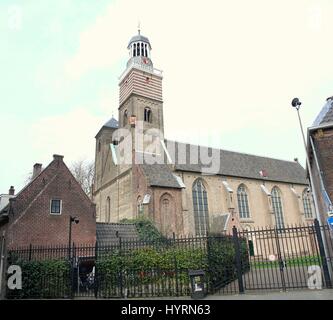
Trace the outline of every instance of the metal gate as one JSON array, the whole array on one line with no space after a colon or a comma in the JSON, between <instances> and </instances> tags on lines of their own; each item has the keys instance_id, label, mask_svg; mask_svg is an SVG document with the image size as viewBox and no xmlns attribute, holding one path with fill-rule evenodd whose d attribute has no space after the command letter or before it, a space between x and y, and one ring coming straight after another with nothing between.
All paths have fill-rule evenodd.
<instances>
[{"instance_id":1,"label":"metal gate","mask_svg":"<svg viewBox=\"0 0 333 320\"><path fill-rule=\"evenodd\" d=\"M313 225L301 226L292 226L284 228L266 228L243 231L234 230L234 234L239 239L246 239L248 244L249 262L245 267L242 259L239 264L235 259L235 265L238 270L238 277L234 282L223 288L218 292L227 293L243 293L252 290L277 290L284 291L292 289L309 288L331 288L332 256L333 249L332 232L327 225L321 227L316 219ZM241 254L236 249L236 258Z\"/></svg>"}]
</instances>

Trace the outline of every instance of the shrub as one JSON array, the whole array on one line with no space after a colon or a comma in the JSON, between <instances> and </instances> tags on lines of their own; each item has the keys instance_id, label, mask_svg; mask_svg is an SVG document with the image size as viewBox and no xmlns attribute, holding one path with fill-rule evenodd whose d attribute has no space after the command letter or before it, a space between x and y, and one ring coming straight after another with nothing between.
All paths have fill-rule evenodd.
<instances>
[{"instance_id":1,"label":"shrub","mask_svg":"<svg viewBox=\"0 0 333 320\"><path fill-rule=\"evenodd\" d=\"M62 260L27 261L20 260L12 261L12 262L21 267L22 273L22 290L7 290L7 298L12 299L21 298L19 299L30 298L64 298L70 296L71 288L70 269L70 265L68 261Z\"/></svg>"}]
</instances>

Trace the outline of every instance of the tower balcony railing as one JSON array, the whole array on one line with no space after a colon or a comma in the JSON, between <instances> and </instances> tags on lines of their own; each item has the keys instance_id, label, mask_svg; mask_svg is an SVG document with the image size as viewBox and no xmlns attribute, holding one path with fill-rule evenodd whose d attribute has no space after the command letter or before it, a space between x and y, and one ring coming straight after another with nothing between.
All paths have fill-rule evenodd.
<instances>
[{"instance_id":1,"label":"tower balcony railing","mask_svg":"<svg viewBox=\"0 0 333 320\"><path fill-rule=\"evenodd\" d=\"M158 76L162 77L163 71L154 67L150 65L145 65L133 59L130 59L132 60L128 62L127 67L124 71L120 76L119 78L118 78L120 82L122 81L130 69L135 68L151 73Z\"/></svg>"}]
</instances>

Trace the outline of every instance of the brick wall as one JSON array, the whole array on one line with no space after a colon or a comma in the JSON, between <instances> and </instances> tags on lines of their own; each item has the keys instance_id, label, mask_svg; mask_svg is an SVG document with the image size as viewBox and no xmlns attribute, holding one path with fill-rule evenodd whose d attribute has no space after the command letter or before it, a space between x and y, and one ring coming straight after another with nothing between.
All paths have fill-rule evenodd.
<instances>
[{"instance_id":1,"label":"brick wall","mask_svg":"<svg viewBox=\"0 0 333 320\"><path fill-rule=\"evenodd\" d=\"M331 200L333 200L333 136L333 129L332 128L325 130L319 130L313 133L313 139L316 150L317 156L323 179L326 190ZM316 189L319 202L319 208L322 219L322 222L325 222L327 217L326 207L322 197L322 194L320 186L319 173L316 166L314 159L312 159L311 166L314 178L314 184Z\"/></svg>"},{"instance_id":2,"label":"brick wall","mask_svg":"<svg viewBox=\"0 0 333 320\"><path fill-rule=\"evenodd\" d=\"M69 237L69 222L70 216L75 216L80 220L78 224L72 223L72 240L76 243L95 243L96 236L95 213L95 206L85 194L62 160L62 157L55 157L48 167L29 185L18 194L12 205L12 214L10 212L7 235L7 244L9 247L20 246L25 246L31 244L36 245L67 244ZM62 199L62 211L61 215L50 215L50 205L51 199Z\"/></svg>"}]
</instances>

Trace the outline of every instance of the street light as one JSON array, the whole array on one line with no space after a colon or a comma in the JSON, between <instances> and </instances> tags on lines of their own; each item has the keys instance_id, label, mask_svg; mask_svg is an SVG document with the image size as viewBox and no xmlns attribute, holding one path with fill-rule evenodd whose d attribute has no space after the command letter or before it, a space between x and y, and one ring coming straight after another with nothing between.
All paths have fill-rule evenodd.
<instances>
[{"instance_id":1,"label":"street light","mask_svg":"<svg viewBox=\"0 0 333 320\"><path fill-rule=\"evenodd\" d=\"M313 195L313 201L314 199L316 217L319 223L322 225L318 203L317 192L315 188L314 188L312 171L311 169L310 162L307 150L307 146L305 137L302 123L299 110L301 105L301 103L298 98L294 98L291 103L292 105L297 111L300 127L302 134L304 145L306 157L306 161L309 174L310 185L310 189ZM323 244L326 257L329 257L326 242L326 237L323 229L321 228L320 227L320 232L323 240ZM332 271L331 266L332 265L328 264L329 269L329 274L332 275Z\"/></svg>"},{"instance_id":2,"label":"street light","mask_svg":"<svg viewBox=\"0 0 333 320\"><path fill-rule=\"evenodd\" d=\"M316 217L320 223L322 222L320 217L319 210L317 194L313 184L313 177L308 154L307 150L307 146L305 137L302 123L299 110L301 105L301 103L298 98L294 98L291 103L293 107L297 110L297 113L303 140L305 150L306 158L306 162L309 174L310 189L313 195L313 201L314 199Z\"/></svg>"},{"instance_id":3,"label":"street light","mask_svg":"<svg viewBox=\"0 0 333 320\"><path fill-rule=\"evenodd\" d=\"M74 217L70 216L69 223L69 244L68 242L69 246L69 259L71 256L71 246L72 230L72 224L74 221L76 225L77 224L79 223L79 219L76 217Z\"/></svg>"}]
</instances>

